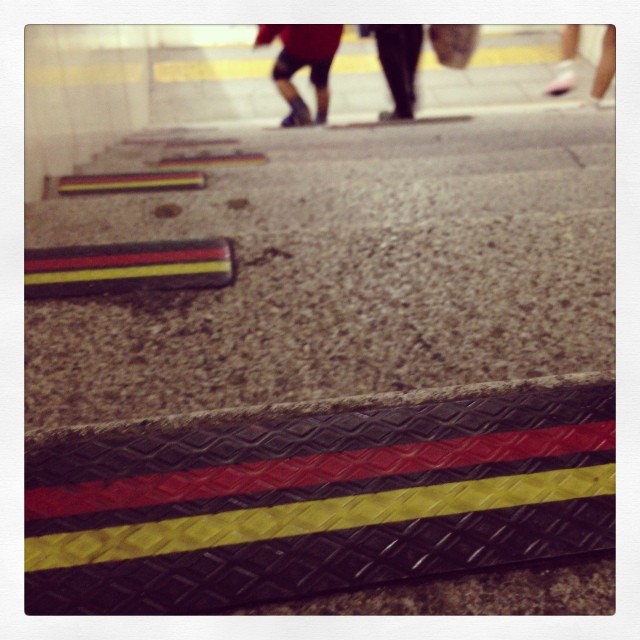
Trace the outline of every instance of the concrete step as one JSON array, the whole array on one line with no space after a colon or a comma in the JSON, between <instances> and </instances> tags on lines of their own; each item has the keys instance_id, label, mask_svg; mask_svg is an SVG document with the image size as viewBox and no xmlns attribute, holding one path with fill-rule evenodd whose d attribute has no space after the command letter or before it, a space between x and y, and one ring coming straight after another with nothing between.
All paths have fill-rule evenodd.
<instances>
[{"instance_id":1,"label":"concrete step","mask_svg":"<svg viewBox=\"0 0 640 640\"><path fill-rule=\"evenodd\" d=\"M290 172L292 163L300 170L317 171L317 163L344 162L367 164L371 162L410 162L429 160L438 173L454 173L459 169L465 173L484 172L486 166L493 167L493 171L517 170L520 163L527 169L548 167L550 162L559 167L563 165L563 158L567 153L579 164L611 164L615 158L615 145L613 141L581 142L560 142L532 144L532 140L521 141L518 145L502 146L478 140L468 140L462 144L444 141L439 137L418 137L406 144L399 144L398 140L383 141L384 148L389 151L382 157L371 157L371 140L363 141L353 135L348 146L340 139L316 140L308 144L306 153L301 156L290 149L280 149L267 138L254 141L250 139L233 145L205 145L193 148L181 148L114 149L91 162L77 168L76 174L108 173L118 171L137 171L157 167L161 160L167 158L196 158L210 156L224 156L245 155L251 153L266 153L269 159ZM539 167L534 166L536 154L541 154L542 159ZM212 174L219 169L214 166L208 169Z\"/></svg>"},{"instance_id":2,"label":"concrete step","mask_svg":"<svg viewBox=\"0 0 640 640\"><path fill-rule=\"evenodd\" d=\"M63 204L41 203L28 209L27 242L34 240L29 219L37 220L35 234L48 233L50 243L58 232L51 220L44 226L39 219L63 211L73 229L87 226L81 219L83 209L91 210L91 219L107 229L112 226L118 211L128 220L140 220L140 233L146 233L147 217L156 207L168 201L180 205L186 215L168 223L171 232L186 232L187 218L214 226L216 233L232 234L247 228L277 229L310 225L316 228L335 224L336 215L357 225L472 210L502 211L510 207L516 212L612 206L614 194L614 122L610 113L582 112L571 118L565 113L490 117L438 127L437 131L427 126L403 126L366 130L330 131L310 130L269 132L250 130L240 137L242 146L226 146L226 154L238 150L264 152L270 160L266 165L222 168L209 171L209 189L196 193L173 192L66 198ZM83 173L150 170L158 160L169 155L197 156L201 148L165 149L155 146L134 147L123 145L105 154L96 162L82 168Z\"/></svg>"},{"instance_id":3,"label":"concrete step","mask_svg":"<svg viewBox=\"0 0 640 640\"><path fill-rule=\"evenodd\" d=\"M500 394L582 389L615 382L615 183L611 119L587 133L580 126L555 138L531 131L510 136L495 123L475 126L476 140L462 136L462 125L441 128L447 139L416 135L420 127L355 131L252 132L242 140L270 154L269 165L211 172L208 191L66 198L29 206L24 217L26 246L42 246L229 235L236 245L238 280L230 289L135 293L73 299L28 301L25 305L25 421L27 454L49 460L54 474L38 479L38 467L28 466L27 478L47 484L71 482L68 467L51 452L79 453L80 466L97 474L105 487L125 473L112 442L133 442L139 457L172 465L165 451L155 451L154 437L179 440L235 424L259 431L267 422L344 412L409 407L431 402L491 399ZM127 573L114 584L99 562L66 575L61 592L47 571L28 574L34 598L58 604L90 579L102 595L112 588L118 608L132 583ZM166 582L169 600L174 578L198 592L205 586L198 561L188 571L151 559L144 567L156 567L156 585ZM611 592L613 559L606 559L587 568L580 564L580 582L588 571ZM127 158L117 149L100 160L108 171L148 158L149 150ZM126 546L146 555L164 540L161 535L127 537ZM103 542L103 531L84 531L83 556L104 544L110 552L123 546ZM318 443L334 436L321 419L314 438L295 451L310 454ZM456 537L462 546L476 537L477 527L464 532L456 525ZM518 593L541 590L521 572ZM157 208L174 202L180 206L177 217L167 218ZM528 546L548 553L549 534L545 527L542 546L535 540ZM220 574L231 575L235 561L221 561ZM29 562L38 557L38 541L30 538ZM55 538L53 552L65 556L67 544ZM282 604L289 612L306 611L303 603ZM385 586L372 612L391 597ZM593 521L612 522L611 509ZM519 508L527 532L533 520ZM264 605L261 612L278 612L278 605ZM276 430L272 452L280 455ZM574 521L570 511L556 521ZM594 538L590 525L579 533ZM113 448L100 446L100 438L107 438ZM71 533L69 548L78 546Z\"/></svg>"},{"instance_id":4,"label":"concrete step","mask_svg":"<svg viewBox=\"0 0 640 640\"><path fill-rule=\"evenodd\" d=\"M442 125L435 134L430 126L400 126L372 130L269 132L252 132L238 135L239 144L196 147L164 148L160 146L133 147L128 144L113 148L92 163L76 168L79 174L93 174L158 170L158 161L168 157L197 157L202 154L227 155L239 153L264 152L270 163L256 167L208 167L207 171L214 185L231 186L241 181L261 189L291 183L293 174L297 183L318 185L322 176L322 185L342 185L372 180L376 183L381 175L391 183L404 184L409 180L420 182L426 177L479 175L493 173L580 168L615 164L614 128L611 114L582 113L576 118L567 118L567 113L511 117L506 119L493 117L481 118L476 121Z\"/></svg>"},{"instance_id":5,"label":"concrete step","mask_svg":"<svg viewBox=\"0 0 640 640\"><path fill-rule=\"evenodd\" d=\"M488 113L465 120L440 121L435 115L433 123L423 124L378 125L371 121L371 127L351 129L337 128L321 130L266 131L242 136L242 130L236 130L242 141L256 146L260 141L269 146L269 152L282 160L303 146L307 154L297 154L307 161L333 158L335 145L344 146L345 158L369 158L379 153L387 157L423 155L427 152L437 155L451 155L489 151L551 148L576 144L611 143L615 141L615 113L610 110L572 109L564 111L553 111ZM452 114L450 118L460 118L461 114ZM350 121L361 122L355 117ZM342 140L348 134L347 142Z\"/></svg>"},{"instance_id":6,"label":"concrete step","mask_svg":"<svg viewBox=\"0 0 640 640\"><path fill-rule=\"evenodd\" d=\"M377 172L367 165L362 166L367 175L357 179L348 173L336 174L329 164L322 168L341 181L325 180L325 174L319 170L315 180L263 183L268 167L261 166L221 171L210 179L208 188L197 192L165 192L100 196L76 196L38 203L28 207L25 214L25 242L27 247L56 246L78 243L100 243L188 238L216 235L232 236L253 231L265 233L289 230L306 234L345 227L362 228L419 223L443 218L456 226L465 215L481 216L488 213L508 213L517 217L543 212L579 212L585 209L613 208L615 201L615 172L613 168L597 166L553 170L432 177L418 164L388 163ZM167 204L177 205L182 211L174 218L158 217L157 208Z\"/></svg>"},{"instance_id":7,"label":"concrete step","mask_svg":"<svg viewBox=\"0 0 640 640\"><path fill-rule=\"evenodd\" d=\"M242 142L267 153L272 161L266 165L213 171L206 191L72 197L30 205L25 213L25 245L35 247L227 236L236 242L240 279L235 287L226 291L164 293L28 303L26 317L30 362L26 372L32 387L27 399L29 427L90 421L113 418L269 401L270 394L282 400L343 394L399 384L416 387L450 382L449 373L471 383L480 370L494 380L559 372L542 365L527 349L539 355L539 347L513 327L516 352L512 370L504 357L484 355L478 368L464 361L489 324L502 326L502 308L518 294L528 296L524 310L549 296L548 286L565 300L558 308L559 319L575 301L588 311L592 293L606 317L612 289L615 183L611 114L579 111L572 118L563 113L481 118L431 129L429 125L357 130L243 131ZM409 382L382 364L407 357L417 343L404 344L406 314L395 313L405 303L423 331L432 324L446 326L436 360L408 366ZM369 328L357 318L381 317L389 328L374 339L384 357L358 382L346 376L333 385L335 357L352 342L353 366L369 351ZM560 364L574 371L609 367L610 317L585 320L585 328L603 325L603 344L593 351L594 361L556 355ZM224 346L224 363L247 339L246 363L227 365L212 378L213 362L203 344L209 344L212 330ZM486 310L470 344L466 333L447 325L451 303L458 312L473 315L477 304ZM115 159L137 162L159 152L158 148L121 146L100 159L113 171ZM562 324L543 329L549 318L539 318L535 336L553 336L556 343L585 338ZM203 379L189 392L193 371L173 379L171 372L195 361ZM303 348L303 369L284 382L291 352ZM55 359L38 336L59 336L64 344ZM65 399L57 381L81 375ZM167 219L157 209L166 204L178 205L178 216ZM249 375L265 377L259 392L245 386ZM101 382L92 392L80 381L87 366L91 371L87 378ZM146 370L165 371L152 384L146 388ZM83 327L87 322L92 331L71 335L64 326ZM265 316L272 319L257 332L254 321ZM271 364L268 373L261 373L255 358ZM92 350L105 351L94 363L86 358ZM107 372L114 366L122 374L110 382ZM337 342L331 330L337 326L346 332ZM185 328L197 301L204 305ZM594 282L582 281L595 264ZM116 415L111 414L108 399L117 400ZM308 326L310 333L295 334L299 326ZM559 264L565 275L550 277ZM171 335L168 345L153 337ZM491 340L502 342L503 328ZM139 366L128 366L133 352ZM118 335L130 335L120 347ZM440 355L450 364L444 370Z\"/></svg>"},{"instance_id":8,"label":"concrete step","mask_svg":"<svg viewBox=\"0 0 640 640\"><path fill-rule=\"evenodd\" d=\"M410 175L423 172L422 176L465 175L538 170L593 166L611 166L615 158L615 145L611 143L591 143L549 147L475 151L469 150L443 154L440 146L425 146L418 152L415 147L403 154L397 153L384 158L373 158L369 157L353 158L350 152L331 159L324 154L314 158L312 153L305 154L300 162L285 152L272 151L266 155L269 166L261 166L261 171L254 171L251 180L252 184L281 184L290 180L293 170L301 182L317 179L317 174L321 173L324 181L340 182L346 175L353 179L369 179L372 174L380 175L382 170L393 172L394 168L405 167ZM192 159L195 163L207 154L211 156L235 156L239 159L255 151L256 145L249 147L238 145L230 149L211 148L191 152L154 150L146 153L141 157L129 158L106 156L76 169L75 174L83 175L163 170L159 165L161 159L172 158ZM201 165L196 167L215 177L229 169L223 165ZM234 166L234 172L245 171L245 166Z\"/></svg>"},{"instance_id":9,"label":"concrete step","mask_svg":"<svg viewBox=\"0 0 640 640\"><path fill-rule=\"evenodd\" d=\"M26 427L32 429L275 402L285 402L609 369L614 363L614 210L574 210L523 215L461 212L453 226L447 216L368 227L338 227L318 233L248 231L235 235L239 277L234 287L222 290L139 293L104 297L28 302L25 308L25 349Z\"/></svg>"},{"instance_id":10,"label":"concrete step","mask_svg":"<svg viewBox=\"0 0 640 640\"><path fill-rule=\"evenodd\" d=\"M577 145L613 144L615 140L615 113L608 110L574 109L567 111L489 114L469 120L428 124L399 125L357 129L331 129L265 130L233 127L214 135L201 136L207 139L237 138L237 145L214 145L168 149L161 146L115 145L98 158L107 161L157 162L163 156L181 154L188 156L204 152L217 153L232 153L238 150L266 152L274 160L304 163L319 160L354 159L370 159L374 156L415 158L427 155L434 157L502 151L560 148Z\"/></svg>"},{"instance_id":11,"label":"concrete step","mask_svg":"<svg viewBox=\"0 0 640 640\"><path fill-rule=\"evenodd\" d=\"M349 599L367 597L368 605L351 601L349 611L378 613L393 604L393 586L386 581L413 578L413 582L399 586L411 600L420 600L426 585L415 578L427 578L432 593L453 579L446 572L473 568L498 581L509 575L509 564L518 561L516 588L519 602L525 593L540 593L541 585L527 572L533 561L545 560L545 590L553 590L549 568L556 579L568 555L579 554L579 566L568 574L584 588L585 580L611 593L615 538L615 391L610 372L561 376L325 400L156 417L27 434L25 462L25 605L29 614L210 614L234 610L258 613L309 613L330 610L347 594L316 595L325 591L382 584L374 591L348 592ZM468 597L478 592L461 573L454 584ZM579 443L584 448L579 455L561 455ZM522 459L535 445L540 458ZM587 551L600 552L590 564L584 557ZM559 604L559 613L574 605Z\"/></svg>"}]
</instances>

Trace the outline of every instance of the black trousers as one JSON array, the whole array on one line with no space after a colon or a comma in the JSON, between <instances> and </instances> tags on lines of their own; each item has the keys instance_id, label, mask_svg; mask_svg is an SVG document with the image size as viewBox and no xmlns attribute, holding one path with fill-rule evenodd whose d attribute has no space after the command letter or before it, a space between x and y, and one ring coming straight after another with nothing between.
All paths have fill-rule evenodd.
<instances>
[{"instance_id":1,"label":"black trousers","mask_svg":"<svg viewBox=\"0 0 640 640\"><path fill-rule=\"evenodd\" d=\"M400 117L407 118L413 117L413 108L416 101L415 82L415 76L423 42L423 25L375 25L375 32L379 59L395 104L395 114Z\"/></svg>"}]
</instances>

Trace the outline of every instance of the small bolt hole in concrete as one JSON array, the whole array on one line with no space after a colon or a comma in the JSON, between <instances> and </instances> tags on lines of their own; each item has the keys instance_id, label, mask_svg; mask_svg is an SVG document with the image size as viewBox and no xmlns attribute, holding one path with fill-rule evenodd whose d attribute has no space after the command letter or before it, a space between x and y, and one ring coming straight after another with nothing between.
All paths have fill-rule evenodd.
<instances>
[{"instance_id":1,"label":"small bolt hole in concrete","mask_svg":"<svg viewBox=\"0 0 640 640\"><path fill-rule=\"evenodd\" d=\"M166 204L158 206L154 211L155 218L165 219L166 218L172 218L176 217L182 212L182 208L180 206L173 204Z\"/></svg>"},{"instance_id":2,"label":"small bolt hole in concrete","mask_svg":"<svg viewBox=\"0 0 640 640\"><path fill-rule=\"evenodd\" d=\"M237 210L243 209L249 206L250 203L248 199L244 198L237 198L235 199L231 199L227 201L227 205L230 209Z\"/></svg>"}]
</instances>

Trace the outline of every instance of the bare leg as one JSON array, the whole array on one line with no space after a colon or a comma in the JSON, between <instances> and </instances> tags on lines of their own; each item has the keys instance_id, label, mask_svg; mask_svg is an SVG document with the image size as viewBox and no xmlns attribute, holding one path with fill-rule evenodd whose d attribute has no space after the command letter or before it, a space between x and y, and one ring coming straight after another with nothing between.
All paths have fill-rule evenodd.
<instances>
[{"instance_id":1,"label":"bare leg","mask_svg":"<svg viewBox=\"0 0 640 640\"><path fill-rule=\"evenodd\" d=\"M290 80L281 78L275 81L277 87L280 93L292 108L292 112L283 122L282 126L299 126L311 124L311 118L307 106Z\"/></svg>"},{"instance_id":2,"label":"bare leg","mask_svg":"<svg viewBox=\"0 0 640 640\"><path fill-rule=\"evenodd\" d=\"M295 87L289 80L285 79L276 79L276 85L281 94L286 101L290 103L300 97Z\"/></svg>"},{"instance_id":3,"label":"bare leg","mask_svg":"<svg viewBox=\"0 0 640 640\"><path fill-rule=\"evenodd\" d=\"M615 26L609 24L603 38L601 57L596 72L592 87L591 94L592 98L599 100L603 97L610 85L615 73L616 65L616 35Z\"/></svg>"},{"instance_id":4,"label":"bare leg","mask_svg":"<svg viewBox=\"0 0 640 640\"><path fill-rule=\"evenodd\" d=\"M328 86L324 87L316 87L317 109L317 116L316 120L318 123L322 123L326 122L327 118L328 111L330 98L330 94Z\"/></svg>"},{"instance_id":5,"label":"bare leg","mask_svg":"<svg viewBox=\"0 0 640 640\"><path fill-rule=\"evenodd\" d=\"M562 60L571 60L576 57L578 50L580 35L580 25L566 25L563 31L562 44Z\"/></svg>"},{"instance_id":6,"label":"bare leg","mask_svg":"<svg viewBox=\"0 0 640 640\"><path fill-rule=\"evenodd\" d=\"M547 86L545 90L545 94L556 96L562 95L575 88L577 83L577 79L574 67L574 59L577 55L580 36L580 25L567 25L563 28L561 45L562 55L562 59L556 66L556 73L555 77Z\"/></svg>"}]
</instances>

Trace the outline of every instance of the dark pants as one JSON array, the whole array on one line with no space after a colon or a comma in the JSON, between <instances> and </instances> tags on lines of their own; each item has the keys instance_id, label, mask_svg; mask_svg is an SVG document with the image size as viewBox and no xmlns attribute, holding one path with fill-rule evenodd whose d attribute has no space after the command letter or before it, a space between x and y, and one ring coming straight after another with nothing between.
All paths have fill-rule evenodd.
<instances>
[{"instance_id":1,"label":"dark pants","mask_svg":"<svg viewBox=\"0 0 640 640\"><path fill-rule=\"evenodd\" d=\"M283 49L277 59L273 71L272 76L274 80L284 79L288 80L300 69L305 66L310 66L311 70L310 79L312 84L318 88L324 88L328 86L329 71L333 61L333 55L331 58L319 61L308 61L300 59Z\"/></svg>"},{"instance_id":2,"label":"dark pants","mask_svg":"<svg viewBox=\"0 0 640 640\"><path fill-rule=\"evenodd\" d=\"M375 30L379 59L395 104L395 115L404 118L413 118L413 108L416 101L415 84L415 76L423 42L423 25L376 25Z\"/></svg>"}]
</instances>

